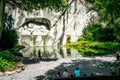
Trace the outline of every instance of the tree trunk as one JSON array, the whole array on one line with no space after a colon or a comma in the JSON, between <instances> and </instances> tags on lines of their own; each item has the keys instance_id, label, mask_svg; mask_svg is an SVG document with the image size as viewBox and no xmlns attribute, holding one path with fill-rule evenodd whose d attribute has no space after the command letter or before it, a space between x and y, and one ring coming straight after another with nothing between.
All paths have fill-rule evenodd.
<instances>
[{"instance_id":1,"label":"tree trunk","mask_svg":"<svg viewBox=\"0 0 120 80\"><path fill-rule=\"evenodd\" d=\"M63 25L62 34L60 38L60 44L61 46L63 42L63 38L65 33L65 15L63 15Z\"/></svg>"},{"instance_id":2,"label":"tree trunk","mask_svg":"<svg viewBox=\"0 0 120 80\"><path fill-rule=\"evenodd\" d=\"M1 40L2 30L4 23L4 17L5 5L5 0L0 0L0 42ZM0 52L1 50L1 44L0 46Z\"/></svg>"}]
</instances>

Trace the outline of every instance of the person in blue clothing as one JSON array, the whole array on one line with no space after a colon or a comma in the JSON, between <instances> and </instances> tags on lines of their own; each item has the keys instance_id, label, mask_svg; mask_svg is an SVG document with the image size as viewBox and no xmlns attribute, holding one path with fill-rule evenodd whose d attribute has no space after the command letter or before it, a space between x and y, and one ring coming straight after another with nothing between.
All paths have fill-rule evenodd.
<instances>
[{"instance_id":1,"label":"person in blue clothing","mask_svg":"<svg viewBox=\"0 0 120 80\"><path fill-rule=\"evenodd\" d=\"M77 67L75 71L74 69L74 76L76 77L80 77L80 71Z\"/></svg>"}]
</instances>

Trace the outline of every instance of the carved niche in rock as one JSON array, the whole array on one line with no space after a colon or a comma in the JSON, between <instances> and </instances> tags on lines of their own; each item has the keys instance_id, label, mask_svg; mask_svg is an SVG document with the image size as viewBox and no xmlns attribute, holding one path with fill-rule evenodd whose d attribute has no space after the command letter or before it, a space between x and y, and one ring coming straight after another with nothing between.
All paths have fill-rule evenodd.
<instances>
[{"instance_id":1,"label":"carved niche in rock","mask_svg":"<svg viewBox=\"0 0 120 80\"><path fill-rule=\"evenodd\" d=\"M43 25L44 26L49 30L51 29L51 24L50 20L49 20L45 18L26 18L25 21L18 29L21 27L25 28L23 27L26 26L30 28L29 24L32 23L36 25L41 25L39 26Z\"/></svg>"}]
</instances>

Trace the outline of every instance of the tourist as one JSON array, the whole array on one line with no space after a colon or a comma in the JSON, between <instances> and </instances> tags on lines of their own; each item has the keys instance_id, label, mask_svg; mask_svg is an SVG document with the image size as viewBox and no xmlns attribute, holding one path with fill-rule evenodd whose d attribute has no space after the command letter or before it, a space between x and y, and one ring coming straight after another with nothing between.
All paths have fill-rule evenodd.
<instances>
[{"instance_id":1,"label":"tourist","mask_svg":"<svg viewBox=\"0 0 120 80\"><path fill-rule=\"evenodd\" d=\"M74 76L76 77L80 77L80 71L77 67L74 71Z\"/></svg>"},{"instance_id":2,"label":"tourist","mask_svg":"<svg viewBox=\"0 0 120 80\"><path fill-rule=\"evenodd\" d=\"M91 72L90 76L94 76L93 72L92 74Z\"/></svg>"},{"instance_id":3,"label":"tourist","mask_svg":"<svg viewBox=\"0 0 120 80\"><path fill-rule=\"evenodd\" d=\"M120 75L120 67L118 70L118 75Z\"/></svg>"},{"instance_id":4,"label":"tourist","mask_svg":"<svg viewBox=\"0 0 120 80\"><path fill-rule=\"evenodd\" d=\"M59 72L57 72L56 77L58 79L62 78L61 73Z\"/></svg>"},{"instance_id":5,"label":"tourist","mask_svg":"<svg viewBox=\"0 0 120 80\"><path fill-rule=\"evenodd\" d=\"M68 77L69 74L67 69L65 69L62 76L64 77Z\"/></svg>"},{"instance_id":6,"label":"tourist","mask_svg":"<svg viewBox=\"0 0 120 80\"><path fill-rule=\"evenodd\" d=\"M117 75L120 75L120 66L117 71Z\"/></svg>"},{"instance_id":7,"label":"tourist","mask_svg":"<svg viewBox=\"0 0 120 80\"><path fill-rule=\"evenodd\" d=\"M116 60L119 60L120 56L120 54L119 49L116 53Z\"/></svg>"},{"instance_id":8,"label":"tourist","mask_svg":"<svg viewBox=\"0 0 120 80\"><path fill-rule=\"evenodd\" d=\"M86 75L88 74L83 74L84 77L88 76Z\"/></svg>"},{"instance_id":9,"label":"tourist","mask_svg":"<svg viewBox=\"0 0 120 80\"><path fill-rule=\"evenodd\" d=\"M70 78L74 77L72 73L69 73L68 76L68 78Z\"/></svg>"},{"instance_id":10,"label":"tourist","mask_svg":"<svg viewBox=\"0 0 120 80\"><path fill-rule=\"evenodd\" d=\"M42 59L41 54L41 52L39 48L38 55L39 59Z\"/></svg>"},{"instance_id":11,"label":"tourist","mask_svg":"<svg viewBox=\"0 0 120 80\"><path fill-rule=\"evenodd\" d=\"M111 75L116 75L117 73L116 74L116 69L112 68L111 71Z\"/></svg>"}]
</instances>

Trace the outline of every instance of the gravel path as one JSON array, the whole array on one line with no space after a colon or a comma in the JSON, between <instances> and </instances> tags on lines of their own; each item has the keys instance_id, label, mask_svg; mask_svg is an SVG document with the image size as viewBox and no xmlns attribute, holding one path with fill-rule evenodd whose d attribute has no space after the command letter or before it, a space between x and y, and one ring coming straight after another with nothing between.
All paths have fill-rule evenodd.
<instances>
[{"instance_id":1,"label":"gravel path","mask_svg":"<svg viewBox=\"0 0 120 80\"><path fill-rule=\"evenodd\" d=\"M102 74L106 75L110 74L110 69L108 68L106 68L98 66L99 65L103 63L104 62L111 62L115 61L115 57L112 55L107 55L109 56L93 57L89 58L85 57L77 58L67 58L56 60L46 61L48 60L38 60L38 61L34 63L34 62L27 64L25 70L22 71L22 72L14 74L7 76L0 76L0 80L39 80L37 79L41 80L43 79L39 79L43 76L41 75L47 75L55 77L54 76L57 71L63 72L62 71L66 68L68 68L69 72L73 72L73 71L76 67L77 66L81 71L81 75L86 74L87 74L88 77L91 73L97 75L104 75Z\"/></svg>"}]
</instances>

